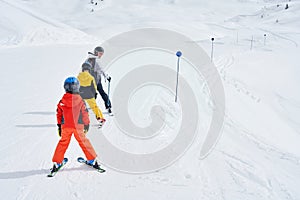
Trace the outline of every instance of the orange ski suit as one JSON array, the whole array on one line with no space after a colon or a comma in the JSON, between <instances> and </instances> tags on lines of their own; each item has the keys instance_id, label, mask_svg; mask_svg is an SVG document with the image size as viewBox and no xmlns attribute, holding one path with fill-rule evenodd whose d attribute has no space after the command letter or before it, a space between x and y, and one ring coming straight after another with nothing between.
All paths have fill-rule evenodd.
<instances>
[{"instance_id":1,"label":"orange ski suit","mask_svg":"<svg viewBox=\"0 0 300 200\"><path fill-rule=\"evenodd\" d=\"M63 97L59 102L57 106L57 123L61 125L61 138L58 143L55 150L52 160L53 162L60 163L63 161L65 153L69 145L71 139L72 133L78 142L85 155L88 160L92 160L96 158L96 153L89 140L85 135L84 130L84 125L88 125L90 122L88 112L86 108L85 104L80 95L78 94L65 93Z\"/></svg>"}]
</instances>

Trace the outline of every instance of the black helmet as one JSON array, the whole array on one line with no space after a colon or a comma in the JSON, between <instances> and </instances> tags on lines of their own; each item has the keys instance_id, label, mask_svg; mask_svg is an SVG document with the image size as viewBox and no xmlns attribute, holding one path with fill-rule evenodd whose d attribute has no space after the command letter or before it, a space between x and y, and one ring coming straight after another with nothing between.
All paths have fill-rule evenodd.
<instances>
[{"instance_id":1,"label":"black helmet","mask_svg":"<svg viewBox=\"0 0 300 200\"><path fill-rule=\"evenodd\" d=\"M97 54L99 52L104 52L104 49L102 47L98 46L94 49L94 54Z\"/></svg>"},{"instance_id":2,"label":"black helmet","mask_svg":"<svg viewBox=\"0 0 300 200\"><path fill-rule=\"evenodd\" d=\"M69 77L65 80L64 84L64 88L66 92L74 94L72 93L79 93L80 84L77 78L73 77Z\"/></svg>"},{"instance_id":3,"label":"black helmet","mask_svg":"<svg viewBox=\"0 0 300 200\"><path fill-rule=\"evenodd\" d=\"M88 70L90 74L92 68L91 64L88 62L84 62L82 65L82 71Z\"/></svg>"}]
</instances>

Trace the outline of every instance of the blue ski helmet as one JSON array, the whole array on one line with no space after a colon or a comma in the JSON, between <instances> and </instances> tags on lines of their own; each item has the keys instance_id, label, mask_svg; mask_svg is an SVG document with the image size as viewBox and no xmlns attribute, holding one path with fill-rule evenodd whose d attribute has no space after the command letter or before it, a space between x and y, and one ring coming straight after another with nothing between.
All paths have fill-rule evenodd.
<instances>
[{"instance_id":1,"label":"blue ski helmet","mask_svg":"<svg viewBox=\"0 0 300 200\"><path fill-rule=\"evenodd\" d=\"M74 94L72 93L79 93L80 84L77 78L73 77L69 77L65 80L64 84L64 88L66 92Z\"/></svg>"},{"instance_id":2,"label":"blue ski helmet","mask_svg":"<svg viewBox=\"0 0 300 200\"><path fill-rule=\"evenodd\" d=\"M92 68L91 64L88 62L84 62L82 65L82 71L88 70L90 74Z\"/></svg>"}]
</instances>

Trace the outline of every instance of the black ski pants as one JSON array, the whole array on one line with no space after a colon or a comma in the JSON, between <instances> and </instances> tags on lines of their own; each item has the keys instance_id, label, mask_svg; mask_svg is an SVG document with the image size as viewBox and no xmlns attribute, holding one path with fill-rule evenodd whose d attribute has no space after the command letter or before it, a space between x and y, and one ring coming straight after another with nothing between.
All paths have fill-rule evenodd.
<instances>
[{"instance_id":1,"label":"black ski pants","mask_svg":"<svg viewBox=\"0 0 300 200\"><path fill-rule=\"evenodd\" d=\"M105 106L106 109L111 108L111 103L108 96L103 89L102 85L101 80L100 80L97 85L97 89L102 98L104 102Z\"/></svg>"}]
</instances>

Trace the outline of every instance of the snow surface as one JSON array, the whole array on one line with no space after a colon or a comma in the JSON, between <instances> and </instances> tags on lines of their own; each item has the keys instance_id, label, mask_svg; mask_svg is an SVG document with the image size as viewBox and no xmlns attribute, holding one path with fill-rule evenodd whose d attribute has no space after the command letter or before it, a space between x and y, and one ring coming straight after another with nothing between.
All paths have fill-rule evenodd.
<instances>
[{"instance_id":1,"label":"snow surface","mask_svg":"<svg viewBox=\"0 0 300 200\"><path fill-rule=\"evenodd\" d=\"M300 0L230 0L226 1L218 0L205 1L201 0L127 0L94 0L98 5L91 4L89 0L0 0L0 49L2 76L0 80L1 94L1 121L0 148L1 164L0 173L1 199L164 199L279 199L300 199L300 96L299 89L300 61L299 57L300 31ZM88 51L112 37L126 31L148 27L163 28L176 31L189 37L204 49L209 56L211 52L211 38L215 37L213 61L222 79L226 97L226 111L222 134L215 147L207 157L201 159L200 154L203 137L202 133L208 128L211 118L211 111L209 92L204 87L200 90L195 82L191 84L197 98L200 112L198 129L200 133L182 156L169 166L147 173L128 173L116 169L103 161L102 166L108 170L106 174L100 174L76 162L76 158L83 155L74 137L66 154L70 163L54 178L45 178L52 164L51 159L58 140L55 113L56 105L64 92L62 85L65 78L71 75L77 75ZM164 132L151 138L141 140L117 133L114 119L107 117L107 123L101 131L92 126L88 136L96 149L100 149L96 139L100 134L117 147L131 153L142 154L156 151L167 146L174 140L181 118L180 104L174 104L173 93L162 92L160 87L145 86L143 90L136 91L134 96L128 102L128 111L133 122L143 127L149 124L151 106L158 104L170 109L167 113ZM144 63L138 52L130 57L120 59L108 72L113 78L112 97L117 84L132 66L131 61L136 59L138 64ZM156 63L176 64L176 57L171 57L164 53L157 55L149 49L148 54ZM192 80L196 78L194 73L183 66L182 75ZM113 157L102 152L98 151L99 157ZM90 113L92 123L96 123L92 113ZM97 99L99 105L103 109L102 101ZM284 9L288 2L290 8ZM200 83L205 84L199 76ZM105 56L109 56L108 48ZM118 100L112 98L113 103Z\"/></svg>"}]
</instances>

